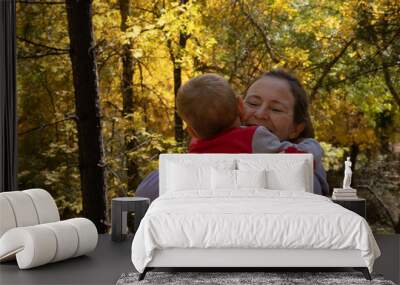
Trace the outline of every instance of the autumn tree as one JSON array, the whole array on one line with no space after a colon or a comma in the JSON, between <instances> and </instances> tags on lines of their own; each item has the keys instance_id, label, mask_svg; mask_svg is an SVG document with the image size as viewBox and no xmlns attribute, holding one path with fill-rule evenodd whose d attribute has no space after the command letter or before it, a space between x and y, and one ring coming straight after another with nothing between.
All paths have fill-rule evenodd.
<instances>
[{"instance_id":1,"label":"autumn tree","mask_svg":"<svg viewBox=\"0 0 400 285\"><path fill-rule=\"evenodd\" d=\"M133 84L134 70L134 59L131 50L134 48L131 42L131 39L128 38L125 43L123 43L121 54L122 68L121 91L123 99L123 116L128 120L128 126L126 127L125 140L126 165L127 171L127 186L128 190L135 190L138 184L138 167L132 155L128 155L138 146L138 141L134 124L134 107L138 100L135 100ZM121 32L126 33L129 25L128 21L131 14L130 0L119 0L121 23Z\"/></svg>"},{"instance_id":2,"label":"autumn tree","mask_svg":"<svg viewBox=\"0 0 400 285\"><path fill-rule=\"evenodd\" d=\"M101 130L101 126L98 85L98 79L95 52L95 44L93 36L92 13L91 1L85 1L67 0L66 4L68 19L68 30L70 41L70 54L72 65L73 81L75 92L76 120L78 132L79 162L82 197L83 197L83 212L85 216L93 221L98 229L99 233L104 233L106 229L106 190L103 151L103 140Z\"/></svg>"},{"instance_id":3,"label":"autumn tree","mask_svg":"<svg viewBox=\"0 0 400 285\"><path fill-rule=\"evenodd\" d=\"M186 26L184 22L180 22L179 28L176 35L174 35L174 30L170 31L166 30L166 41L168 48L173 68L174 97L176 101L177 92L182 84L182 64L183 56L186 47L187 41L190 35L187 33ZM183 133L183 124L182 119L177 112L176 105L174 108L174 118L175 140L180 143L182 143L184 134ZM183 10L187 9L186 5L188 2L188 0L179 0L179 4L172 7L177 11L176 15L178 22Z\"/></svg>"}]
</instances>

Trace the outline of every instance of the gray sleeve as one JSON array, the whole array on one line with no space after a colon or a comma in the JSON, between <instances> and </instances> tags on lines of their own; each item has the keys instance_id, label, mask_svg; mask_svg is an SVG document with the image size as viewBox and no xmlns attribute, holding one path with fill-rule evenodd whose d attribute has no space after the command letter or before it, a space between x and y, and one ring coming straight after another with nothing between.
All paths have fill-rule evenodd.
<instances>
[{"instance_id":1,"label":"gray sleeve","mask_svg":"<svg viewBox=\"0 0 400 285\"><path fill-rule=\"evenodd\" d=\"M262 126L259 127L257 127L253 136L252 143L252 152L255 153L278 153L282 151L284 149L294 144L284 141L281 142L277 136L271 132L266 128Z\"/></svg>"},{"instance_id":2,"label":"gray sleeve","mask_svg":"<svg viewBox=\"0 0 400 285\"><path fill-rule=\"evenodd\" d=\"M314 183L313 188L314 186L313 192L316 194L324 195L325 196L329 196L329 185L328 185L325 171L320 160L315 161L314 178Z\"/></svg>"},{"instance_id":3,"label":"gray sleeve","mask_svg":"<svg viewBox=\"0 0 400 285\"><path fill-rule=\"evenodd\" d=\"M296 144L291 145L299 150L308 153L312 153L314 157L315 160L321 160L323 155L323 151L318 141L314 139L310 138L305 138L300 142Z\"/></svg>"},{"instance_id":4,"label":"gray sleeve","mask_svg":"<svg viewBox=\"0 0 400 285\"><path fill-rule=\"evenodd\" d=\"M266 128L260 125L256 130L253 136L252 147L253 153L278 153L284 150L289 147L294 147L300 151L313 154L315 160L320 160L323 155L323 151L318 141L311 138L307 138L298 143L292 143L288 141L280 141L278 137Z\"/></svg>"},{"instance_id":5,"label":"gray sleeve","mask_svg":"<svg viewBox=\"0 0 400 285\"><path fill-rule=\"evenodd\" d=\"M314 162L314 193L326 196L330 195L329 194L329 186L327 182L326 172L324 170L322 162L323 152L322 148L317 140L310 138L306 138L299 143L294 145L298 150L313 154Z\"/></svg>"}]
</instances>

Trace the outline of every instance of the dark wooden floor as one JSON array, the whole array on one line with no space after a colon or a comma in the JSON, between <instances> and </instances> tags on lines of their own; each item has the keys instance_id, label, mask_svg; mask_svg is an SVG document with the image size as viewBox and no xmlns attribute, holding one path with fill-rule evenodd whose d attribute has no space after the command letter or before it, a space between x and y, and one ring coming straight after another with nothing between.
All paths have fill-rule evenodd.
<instances>
[{"instance_id":1,"label":"dark wooden floor","mask_svg":"<svg viewBox=\"0 0 400 285\"><path fill-rule=\"evenodd\" d=\"M115 284L122 273L127 272L131 272L135 270L130 259L131 244L131 240L118 243L112 242L110 235L99 235L99 240L96 250L86 256L83 256L27 270L19 270L16 262L9 262L0 265L0 285L17 284Z\"/></svg>"},{"instance_id":2,"label":"dark wooden floor","mask_svg":"<svg viewBox=\"0 0 400 285\"><path fill-rule=\"evenodd\" d=\"M99 243L95 251L88 255L28 270L19 270L15 262L9 262L0 265L0 285L17 284L115 284L121 274L125 272L133 272L134 268L131 262L130 255L131 239L118 243L112 242L109 235L99 235ZM382 273L385 278L393 281L399 285L400 279L400 235L375 236L382 252L382 256L375 262L374 273Z\"/></svg>"}]
</instances>

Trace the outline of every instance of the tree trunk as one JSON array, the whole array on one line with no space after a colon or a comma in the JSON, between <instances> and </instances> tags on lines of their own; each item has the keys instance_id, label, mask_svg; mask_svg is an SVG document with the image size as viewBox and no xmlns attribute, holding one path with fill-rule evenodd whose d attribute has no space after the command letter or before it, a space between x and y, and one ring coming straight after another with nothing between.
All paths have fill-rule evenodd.
<instances>
[{"instance_id":1,"label":"tree trunk","mask_svg":"<svg viewBox=\"0 0 400 285\"><path fill-rule=\"evenodd\" d=\"M174 92L175 96L174 97L176 102L177 93L182 83L182 70L181 66L182 52L185 48L188 37L189 36L181 31L179 34L179 39L178 54L173 57L173 64L174 86ZM177 112L176 105L175 106L174 118L175 128L175 138L176 142L181 143L183 142L184 138L183 123L180 117ZM189 0L180 0L180 5L185 5Z\"/></svg>"},{"instance_id":2,"label":"tree trunk","mask_svg":"<svg viewBox=\"0 0 400 285\"><path fill-rule=\"evenodd\" d=\"M183 123L181 118L177 112L177 109L175 104L174 118L175 128L175 138L176 142L181 143L183 142L183 136L184 138L183 129ZM174 72L173 70L174 78L174 88L175 100L176 102L177 93L182 83L181 76L182 71L181 68L180 64L176 63L174 63Z\"/></svg>"},{"instance_id":3,"label":"tree trunk","mask_svg":"<svg viewBox=\"0 0 400 285\"><path fill-rule=\"evenodd\" d=\"M129 127L126 128L125 139L126 169L127 167L127 181L128 191L135 191L139 181L138 170L138 166L133 158L129 156L129 152L132 152L136 147L138 143L134 126L134 117L133 119L134 103L133 76L134 76L134 60L131 51L132 44L126 42L123 47L121 58L122 62L122 71L121 90L123 98L123 116L126 117L129 123ZM121 31L125 33L128 27L127 22L130 15L130 0L120 0Z\"/></svg>"},{"instance_id":4,"label":"tree trunk","mask_svg":"<svg viewBox=\"0 0 400 285\"><path fill-rule=\"evenodd\" d=\"M400 216L397 224L396 224L394 228L395 232L395 233L400 234Z\"/></svg>"},{"instance_id":5,"label":"tree trunk","mask_svg":"<svg viewBox=\"0 0 400 285\"><path fill-rule=\"evenodd\" d=\"M66 4L68 21L68 29L70 41L70 56L72 65L73 81L75 92L75 101L77 120L80 177L83 202L83 212L84 216L92 220L95 224L100 234L106 232L106 191L104 163L103 158L104 154L100 115L97 68L95 54L92 21L92 1L66 0Z\"/></svg>"},{"instance_id":6,"label":"tree trunk","mask_svg":"<svg viewBox=\"0 0 400 285\"><path fill-rule=\"evenodd\" d=\"M352 162L352 166L353 172L354 172L357 162L359 151L359 146L356 144L352 144L350 148L350 158Z\"/></svg>"}]
</instances>

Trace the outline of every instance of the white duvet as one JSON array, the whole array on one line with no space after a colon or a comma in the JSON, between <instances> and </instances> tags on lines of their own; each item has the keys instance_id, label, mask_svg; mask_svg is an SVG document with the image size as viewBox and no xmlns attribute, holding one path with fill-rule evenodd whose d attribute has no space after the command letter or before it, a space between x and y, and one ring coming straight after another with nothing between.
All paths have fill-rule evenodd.
<instances>
[{"instance_id":1,"label":"white duvet","mask_svg":"<svg viewBox=\"0 0 400 285\"><path fill-rule=\"evenodd\" d=\"M374 260L380 256L380 252L369 226L364 218L334 203L328 198L310 193L259 189L249 189L229 192L211 193L192 191L166 193L153 202L140 224L133 241L132 248L132 261L136 269L141 273L152 258L155 249L176 248L254 248L349 249L358 249L370 272L372 271Z\"/></svg>"}]
</instances>

